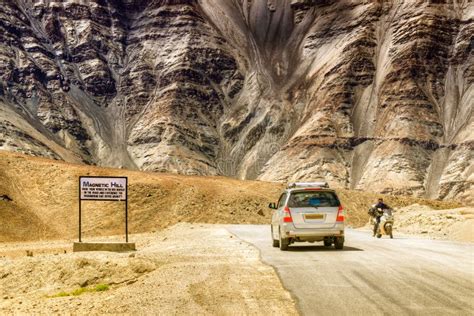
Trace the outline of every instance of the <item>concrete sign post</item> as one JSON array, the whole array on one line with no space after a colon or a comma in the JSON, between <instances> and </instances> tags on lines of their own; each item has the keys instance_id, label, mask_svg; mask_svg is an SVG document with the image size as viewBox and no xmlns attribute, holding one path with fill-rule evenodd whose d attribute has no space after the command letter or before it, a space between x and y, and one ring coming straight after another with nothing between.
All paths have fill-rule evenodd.
<instances>
[{"instance_id":1,"label":"concrete sign post","mask_svg":"<svg viewBox=\"0 0 474 316\"><path fill-rule=\"evenodd\" d=\"M82 217L82 201L86 200L89 201L112 201L125 202L125 233L126 243L128 243L128 191L127 193L128 177L111 177L89 176L80 176L79 179L79 243L81 243ZM78 249L82 247L77 244Z\"/></svg>"}]
</instances>

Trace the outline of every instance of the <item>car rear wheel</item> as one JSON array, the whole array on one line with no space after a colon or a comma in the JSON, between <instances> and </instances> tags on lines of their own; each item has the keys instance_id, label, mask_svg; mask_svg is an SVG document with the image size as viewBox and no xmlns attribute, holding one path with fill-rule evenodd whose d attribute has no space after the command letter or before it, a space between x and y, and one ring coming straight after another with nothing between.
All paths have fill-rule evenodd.
<instances>
[{"instance_id":1,"label":"car rear wheel","mask_svg":"<svg viewBox=\"0 0 474 316\"><path fill-rule=\"evenodd\" d=\"M289 241L288 239L282 237L281 230L280 228L279 230L279 246L280 250L284 251L288 249Z\"/></svg>"},{"instance_id":2,"label":"car rear wheel","mask_svg":"<svg viewBox=\"0 0 474 316\"><path fill-rule=\"evenodd\" d=\"M335 250L336 249L343 249L344 242L344 238L342 237L336 237L334 241Z\"/></svg>"},{"instance_id":3,"label":"car rear wheel","mask_svg":"<svg viewBox=\"0 0 474 316\"><path fill-rule=\"evenodd\" d=\"M279 241L278 239L274 239L273 227L271 224L271 229L272 245L274 247L279 247Z\"/></svg>"}]
</instances>

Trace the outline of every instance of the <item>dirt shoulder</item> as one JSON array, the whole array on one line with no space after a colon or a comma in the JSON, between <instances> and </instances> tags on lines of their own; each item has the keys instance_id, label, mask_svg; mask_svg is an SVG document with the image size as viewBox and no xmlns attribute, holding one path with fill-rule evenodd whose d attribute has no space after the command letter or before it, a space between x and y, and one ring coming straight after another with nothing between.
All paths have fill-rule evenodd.
<instances>
[{"instance_id":1,"label":"dirt shoulder","mask_svg":"<svg viewBox=\"0 0 474 316\"><path fill-rule=\"evenodd\" d=\"M442 239L467 242L474 242L474 207L466 207L443 210L434 210L428 206L415 204L404 208L400 208L396 214L395 228L401 232L407 234L425 236L432 239Z\"/></svg>"},{"instance_id":2,"label":"dirt shoulder","mask_svg":"<svg viewBox=\"0 0 474 316\"><path fill-rule=\"evenodd\" d=\"M233 236L224 227L203 224L179 224L159 233L134 235L130 238L137 243L138 251L134 253L113 253L101 252L44 254L18 257L20 245L11 244L11 253L7 245L3 245L0 261L0 313L71 314L101 314L106 313L147 314L151 312L163 314L264 314L297 315L295 305L290 295L282 286L274 269L260 262L258 250ZM64 250L65 242L49 242L51 251ZM45 251L46 246L38 242L38 250L33 242L26 246L32 251ZM95 290L98 284L110 288L105 291ZM79 295L73 295L81 292L81 287L89 290Z\"/></svg>"}]
</instances>

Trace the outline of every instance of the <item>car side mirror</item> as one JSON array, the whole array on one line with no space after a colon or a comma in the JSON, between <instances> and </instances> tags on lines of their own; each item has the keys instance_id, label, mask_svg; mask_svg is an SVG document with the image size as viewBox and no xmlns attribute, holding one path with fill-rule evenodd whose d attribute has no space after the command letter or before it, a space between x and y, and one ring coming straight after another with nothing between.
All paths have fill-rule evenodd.
<instances>
[{"instance_id":1,"label":"car side mirror","mask_svg":"<svg viewBox=\"0 0 474 316\"><path fill-rule=\"evenodd\" d=\"M272 202L271 204L270 202L268 207L271 209L277 209L276 204Z\"/></svg>"}]
</instances>

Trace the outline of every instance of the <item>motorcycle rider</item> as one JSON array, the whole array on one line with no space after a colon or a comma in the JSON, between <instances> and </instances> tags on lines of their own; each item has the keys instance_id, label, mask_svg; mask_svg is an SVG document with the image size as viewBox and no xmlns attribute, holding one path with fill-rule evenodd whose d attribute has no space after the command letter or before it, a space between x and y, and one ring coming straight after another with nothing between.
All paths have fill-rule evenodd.
<instances>
[{"instance_id":1,"label":"motorcycle rider","mask_svg":"<svg viewBox=\"0 0 474 316\"><path fill-rule=\"evenodd\" d=\"M373 215L375 219L374 229L373 232L373 236L375 236L377 232L379 224L380 224L380 218L382 217L383 213L384 212L380 213L376 211L379 209L383 210L387 210L391 209L388 205L384 203L382 198L379 198L377 203L373 206L374 211Z\"/></svg>"}]
</instances>

